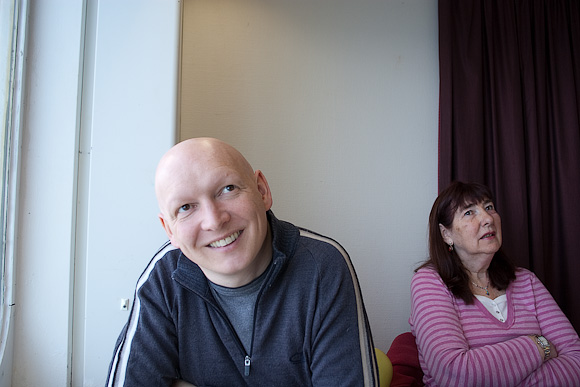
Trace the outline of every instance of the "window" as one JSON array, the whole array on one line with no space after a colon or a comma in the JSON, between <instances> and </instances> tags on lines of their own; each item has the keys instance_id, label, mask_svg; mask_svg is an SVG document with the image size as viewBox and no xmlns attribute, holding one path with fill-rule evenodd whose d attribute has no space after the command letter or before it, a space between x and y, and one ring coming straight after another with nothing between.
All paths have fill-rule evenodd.
<instances>
[{"instance_id":1,"label":"window","mask_svg":"<svg viewBox=\"0 0 580 387\"><path fill-rule=\"evenodd\" d=\"M19 139L20 111L20 104L22 85L22 74L24 50L24 39L26 7L26 1L22 0L0 1L0 61L1 65L0 72L0 220L0 346L0 355L3 359L6 347L11 315L10 309L12 305L13 267L14 232L16 201L16 187L18 179L17 158L17 152Z\"/></svg>"}]
</instances>

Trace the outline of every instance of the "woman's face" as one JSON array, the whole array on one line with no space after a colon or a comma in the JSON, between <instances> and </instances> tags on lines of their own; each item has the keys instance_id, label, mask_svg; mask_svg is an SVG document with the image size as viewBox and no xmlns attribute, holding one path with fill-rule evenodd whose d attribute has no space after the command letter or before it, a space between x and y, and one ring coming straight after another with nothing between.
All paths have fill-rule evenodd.
<instances>
[{"instance_id":1,"label":"woman's face","mask_svg":"<svg viewBox=\"0 0 580 387\"><path fill-rule=\"evenodd\" d=\"M493 203L489 200L485 200L479 203L468 203L464 206L460 206L455 212L453 221L449 229L440 224L440 228L443 239L448 245L452 244L462 262L467 263L482 258L491 260L502 244L501 219L499 215L496 211Z\"/></svg>"}]
</instances>

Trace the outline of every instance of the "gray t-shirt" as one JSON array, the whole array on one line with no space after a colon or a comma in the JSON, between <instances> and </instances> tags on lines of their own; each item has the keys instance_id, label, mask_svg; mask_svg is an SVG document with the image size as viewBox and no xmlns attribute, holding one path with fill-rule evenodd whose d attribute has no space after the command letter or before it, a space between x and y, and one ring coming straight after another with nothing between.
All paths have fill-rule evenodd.
<instances>
[{"instance_id":1,"label":"gray t-shirt","mask_svg":"<svg viewBox=\"0 0 580 387\"><path fill-rule=\"evenodd\" d=\"M209 281L214 296L225 312L229 320L232 324L247 353L251 350L251 345L253 326L254 312L257 296L270 268L270 266L263 274L248 284L237 288L231 288L218 285Z\"/></svg>"}]
</instances>

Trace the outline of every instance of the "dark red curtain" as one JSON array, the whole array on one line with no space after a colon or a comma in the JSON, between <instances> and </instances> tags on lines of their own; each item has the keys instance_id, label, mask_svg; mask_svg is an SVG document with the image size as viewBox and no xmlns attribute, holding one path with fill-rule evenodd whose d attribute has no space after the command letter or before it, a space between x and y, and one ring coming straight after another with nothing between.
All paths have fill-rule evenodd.
<instances>
[{"instance_id":1,"label":"dark red curtain","mask_svg":"<svg viewBox=\"0 0 580 387\"><path fill-rule=\"evenodd\" d=\"M439 0L440 87L439 190L444 189L452 180L475 181L488 185L496 197L496 204L502 217L504 248L517 265L532 269L548 288L576 329L580 329L580 0Z\"/></svg>"}]
</instances>

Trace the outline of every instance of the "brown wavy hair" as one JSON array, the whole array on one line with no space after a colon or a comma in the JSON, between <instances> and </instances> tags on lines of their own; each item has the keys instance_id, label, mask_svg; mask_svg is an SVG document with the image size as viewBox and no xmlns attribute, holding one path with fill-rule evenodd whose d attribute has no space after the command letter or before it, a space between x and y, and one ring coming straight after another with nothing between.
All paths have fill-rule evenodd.
<instances>
[{"instance_id":1,"label":"brown wavy hair","mask_svg":"<svg viewBox=\"0 0 580 387\"><path fill-rule=\"evenodd\" d=\"M439 194L433 205L429 217L429 258L416 271L423 267L431 267L435 269L454 296L464 300L466 304L471 304L475 301L470 286L470 281L464 265L455 251L449 251L449 246L444 242L440 229L439 224L449 229L453 222L455 213L457 209L469 203L480 203L487 200L494 201L491 191L484 185L477 183L467 183L455 181ZM491 285L500 290L504 290L515 278L515 266L500 248L495 254L488 269L488 274Z\"/></svg>"}]
</instances>

